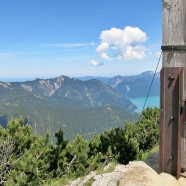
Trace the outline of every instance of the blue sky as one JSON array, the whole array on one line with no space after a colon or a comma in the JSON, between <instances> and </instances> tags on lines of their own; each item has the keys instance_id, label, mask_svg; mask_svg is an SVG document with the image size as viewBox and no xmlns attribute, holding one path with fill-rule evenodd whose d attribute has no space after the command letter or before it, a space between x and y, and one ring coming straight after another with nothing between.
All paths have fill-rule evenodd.
<instances>
[{"instance_id":1,"label":"blue sky","mask_svg":"<svg viewBox=\"0 0 186 186\"><path fill-rule=\"evenodd\" d=\"M116 75L130 75L139 74L144 71L154 71L159 57L162 37L162 15L161 0L102 0L0 0L0 7L0 80L8 78L34 78L39 77L41 78L54 77L61 75L66 75L71 77L86 76L104 76L108 77Z\"/></svg>"}]
</instances>

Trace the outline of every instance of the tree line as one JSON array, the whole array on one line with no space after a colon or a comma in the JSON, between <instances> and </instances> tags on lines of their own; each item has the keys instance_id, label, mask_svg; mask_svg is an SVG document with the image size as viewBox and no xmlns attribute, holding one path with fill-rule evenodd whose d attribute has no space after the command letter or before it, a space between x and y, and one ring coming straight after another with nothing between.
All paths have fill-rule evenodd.
<instances>
[{"instance_id":1,"label":"tree line","mask_svg":"<svg viewBox=\"0 0 186 186\"><path fill-rule=\"evenodd\" d=\"M23 118L13 119L8 123L7 128L0 127L0 185L14 186L17 185L24 186L28 185L32 186L39 185L52 185L53 181L56 180L68 178L75 178L86 175L88 173L106 165L110 162L115 161L126 165L129 161L142 159L145 153L147 152L159 143L159 110L156 108L147 108L142 114L140 120L135 122L134 124L126 122L123 128L115 128L107 130L103 133L94 135L92 139L88 141L79 135L76 135L72 141L67 141L64 137L64 132L60 129L55 134L56 141L53 144L50 139L50 135L47 131L44 136L36 135L33 131L31 125L27 124L25 126Z\"/></svg>"}]
</instances>

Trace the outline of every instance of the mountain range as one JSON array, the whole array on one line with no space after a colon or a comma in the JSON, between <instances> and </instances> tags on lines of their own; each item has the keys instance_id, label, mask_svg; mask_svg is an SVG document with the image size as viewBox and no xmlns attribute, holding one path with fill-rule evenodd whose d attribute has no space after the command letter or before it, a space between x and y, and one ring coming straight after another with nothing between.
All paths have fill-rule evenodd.
<instances>
[{"instance_id":1,"label":"mountain range","mask_svg":"<svg viewBox=\"0 0 186 186\"><path fill-rule=\"evenodd\" d=\"M154 72L150 71L146 71L138 75L128 76L117 76L109 78L99 77L93 77L89 76L85 77L81 77L79 78L80 80L85 81L91 79L96 79L101 81L109 85L119 92L119 93L125 97L131 98L146 97L150 87L150 86L153 79L153 83L150 92L149 96L159 96L160 94L160 74L159 72L154 75Z\"/></svg>"},{"instance_id":2,"label":"mountain range","mask_svg":"<svg viewBox=\"0 0 186 186\"><path fill-rule=\"evenodd\" d=\"M7 103L7 101L16 104L21 104L23 105L29 103L41 102L47 102L53 104L60 104L67 107L71 106L81 108L97 107L112 106L120 108L129 111L133 111L136 107L132 103L110 86L98 80L92 79L94 80L82 81L74 78L70 78L66 76L60 76L53 79L37 79L33 81L21 82L16 82L8 83L0 82L0 92L1 96L0 99L1 103Z\"/></svg>"},{"instance_id":3,"label":"mountain range","mask_svg":"<svg viewBox=\"0 0 186 186\"><path fill-rule=\"evenodd\" d=\"M137 76L130 76L126 77L118 76L111 78L92 78L84 79L70 78L66 76L61 76L51 79L37 79L32 81L18 82L0 82L0 123L5 126L11 117L17 117L21 115L25 118L25 122L29 122L33 126L33 130L42 135L47 128L52 134L60 128L64 131L68 139L71 139L77 133L84 135L84 137L90 138L95 132L103 132L105 129L119 126L122 127L125 121L133 122L139 118L138 114L134 113L136 106L127 98L131 96L136 97L145 95L150 83L150 79L153 77L153 73L149 72L145 72ZM152 95L156 95L158 92L158 75L155 79L156 84Z\"/></svg>"}]
</instances>

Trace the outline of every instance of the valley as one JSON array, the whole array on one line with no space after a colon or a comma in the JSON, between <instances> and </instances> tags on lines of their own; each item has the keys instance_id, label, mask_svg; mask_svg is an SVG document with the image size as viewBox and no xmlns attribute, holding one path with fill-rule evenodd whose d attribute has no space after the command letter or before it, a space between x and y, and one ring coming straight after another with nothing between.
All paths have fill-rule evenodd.
<instances>
[{"instance_id":1,"label":"valley","mask_svg":"<svg viewBox=\"0 0 186 186\"><path fill-rule=\"evenodd\" d=\"M152 72L145 72L136 76L130 76L126 77L118 76L111 78L100 78L90 77L86 79L79 78L70 78L66 76L61 76L51 79L37 79L32 81L18 82L0 82L0 123L4 126L6 126L11 117L17 117L21 116L25 119L25 123L29 122L32 126L34 132L43 135L47 129L53 137L55 132L60 128L64 131L66 139L72 139L76 134L80 134L89 139L96 133L100 133L107 129L117 127L123 127L125 122L135 122L139 117L138 111L140 106L129 100L132 98L135 99L146 96L153 74ZM159 76L157 75L150 94L152 96L158 96L159 92Z\"/></svg>"}]
</instances>

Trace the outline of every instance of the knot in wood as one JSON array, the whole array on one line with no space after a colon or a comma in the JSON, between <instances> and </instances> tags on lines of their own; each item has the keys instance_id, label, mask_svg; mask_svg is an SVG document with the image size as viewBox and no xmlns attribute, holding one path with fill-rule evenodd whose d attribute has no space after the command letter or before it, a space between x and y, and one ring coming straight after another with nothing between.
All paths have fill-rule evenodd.
<instances>
[{"instance_id":1,"label":"knot in wood","mask_svg":"<svg viewBox=\"0 0 186 186\"><path fill-rule=\"evenodd\" d=\"M167 10L168 11L170 11L172 6L171 7L172 0L163 0L163 8Z\"/></svg>"}]
</instances>

